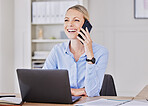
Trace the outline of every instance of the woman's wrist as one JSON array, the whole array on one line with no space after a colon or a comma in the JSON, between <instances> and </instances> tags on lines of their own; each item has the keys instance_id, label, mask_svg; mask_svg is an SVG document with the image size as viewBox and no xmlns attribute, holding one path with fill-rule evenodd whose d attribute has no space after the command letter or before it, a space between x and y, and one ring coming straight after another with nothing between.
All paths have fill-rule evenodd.
<instances>
[{"instance_id":1,"label":"woman's wrist","mask_svg":"<svg viewBox=\"0 0 148 106\"><path fill-rule=\"evenodd\" d=\"M93 62L89 61L87 61L87 60L92 60L94 57L93 51L91 49L88 54L87 52L87 59L86 60L87 62L89 64L95 64Z\"/></svg>"},{"instance_id":2,"label":"woman's wrist","mask_svg":"<svg viewBox=\"0 0 148 106\"><path fill-rule=\"evenodd\" d=\"M82 88L76 89L71 88L71 94L74 96L87 96L85 89L86 88Z\"/></svg>"}]
</instances>

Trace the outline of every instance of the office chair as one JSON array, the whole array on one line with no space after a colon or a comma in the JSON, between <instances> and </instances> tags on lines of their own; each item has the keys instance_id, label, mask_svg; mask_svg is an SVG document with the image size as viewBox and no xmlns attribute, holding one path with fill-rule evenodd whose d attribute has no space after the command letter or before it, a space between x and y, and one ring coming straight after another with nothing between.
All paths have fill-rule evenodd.
<instances>
[{"instance_id":1,"label":"office chair","mask_svg":"<svg viewBox=\"0 0 148 106\"><path fill-rule=\"evenodd\" d=\"M102 86L100 93L100 96L117 96L116 90L113 78L110 74L105 74Z\"/></svg>"}]
</instances>

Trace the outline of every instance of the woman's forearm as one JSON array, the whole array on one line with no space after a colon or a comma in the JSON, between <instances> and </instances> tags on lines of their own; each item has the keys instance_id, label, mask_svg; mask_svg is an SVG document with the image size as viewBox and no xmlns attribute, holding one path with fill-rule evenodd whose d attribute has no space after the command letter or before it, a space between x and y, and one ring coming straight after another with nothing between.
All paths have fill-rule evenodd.
<instances>
[{"instance_id":1,"label":"woman's forearm","mask_svg":"<svg viewBox=\"0 0 148 106\"><path fill-rule=\"evenodd\" d=\"M87 96L86 91L85 93L85 88L76 89L72 88L71 89L71 94L74 96Z\"/></svg>"}]
</instances>

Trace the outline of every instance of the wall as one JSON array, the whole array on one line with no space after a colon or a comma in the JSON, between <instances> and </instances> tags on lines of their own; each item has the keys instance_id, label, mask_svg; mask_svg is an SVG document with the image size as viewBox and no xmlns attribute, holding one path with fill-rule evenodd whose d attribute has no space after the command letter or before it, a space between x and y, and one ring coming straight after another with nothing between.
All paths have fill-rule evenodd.
<instances>
[{"instance_id":1,"label":"wall","mask_svg":"<svg viewBox=\"0 0 148 106\"><path fill-rule=\"evenodd\" d=\"M30 30L30 24L31 18L29 17L31 13L29 12L30 10L30 1L32 0L14 0L14 4L15 8L14 7L15 16L14 14L15 20L15 28L14 33L15 33L14 37L15 41L14 45L15 49L14 51L15 53L14 58L15 56L15 71L18 68L30 68L31 66L31 57L30 44L31 40L30 42L31 37L29 36ZM18 92L19 90L19 88L17 76L15 72L15 85L14 92Z\"/></svg>"},{"instance_id":2,"label":"wall","mask_svg":"<svg viewBox=\"0 0 148 106\"><path fill-rule=\"evenodd\" d=\"M106 72L112 74L115 80L116 88L117 88L117 92L119 96L135 96L144 86L148 84L148 76L147 78L148 72L148 45L148 19L134 19L134 0L90 0L89 3L89 9L92 25L93 23L93 30L91 34L92 37L94 41L103 45L109 50L109 61L108 66Z\"/></svg>"},{"instance_id":3,"label":"wall","mask_svg":"<svg viewBox=\"0 0 148 106\"><path fill-rule=\"evenodd\" d=\"M14 9L13 11L14 5L13 6L14 1L12 0L0 0L0 92L13 92L14 90L14 44L13 46L14 40Z\"/></svg>"},{"instance_id":4,"label":"wall","mask_svg":"<svg viewBox=\"0 0 148 106\"><path fill-rule=\"evenodd\" d=\"M2 16L2 11L1 10L3 9L0 8L0 51L2 50L2 45L1 47L2 43L1 45L2 39L1 41L2 37L1 39L2 33L2 26L1 22L2 24L2 19L1 14ZM2 73L1 69L2 65L1 64L2 64L1 59L2 61L2 53L0 52L0 85L1 87L2 81ZM1 7L2 4L0 0L0 6ZM0 87L0 92L2 88Z\"/></svg>"}]
</instances>

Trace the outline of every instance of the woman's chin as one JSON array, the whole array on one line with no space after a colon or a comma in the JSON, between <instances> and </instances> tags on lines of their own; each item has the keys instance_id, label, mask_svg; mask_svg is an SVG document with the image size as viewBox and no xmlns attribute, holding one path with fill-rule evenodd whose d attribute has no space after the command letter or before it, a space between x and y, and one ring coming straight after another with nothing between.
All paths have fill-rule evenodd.
<instances>
[{"instance_id":1,"label":"woman's chin","mask_svg":"<svg viewBox=\"0 0 148 106\"><path fill-rule=\"evenodd\" d=\"M72 35L68 36L69 39L74 39L72 40L77 39L77 36L70 36Z\"/></svg>"}]
</instances>

